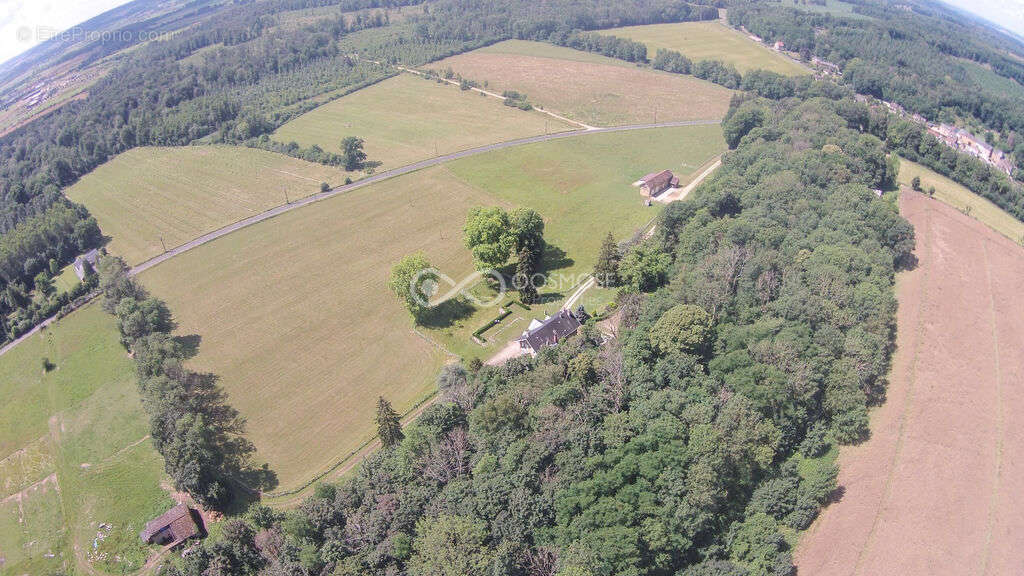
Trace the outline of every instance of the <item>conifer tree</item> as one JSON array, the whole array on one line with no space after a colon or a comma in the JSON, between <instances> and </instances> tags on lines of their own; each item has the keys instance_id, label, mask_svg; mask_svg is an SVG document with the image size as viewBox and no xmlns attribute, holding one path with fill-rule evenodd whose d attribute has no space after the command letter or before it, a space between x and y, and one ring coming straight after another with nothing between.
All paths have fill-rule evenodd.
<instances>
[{"instance_id":1,"label":"conifer tree","mask_svg":"<svg viewBox=\"0 0 1024 576\"><path fill-rule=\"evenodd\" d=\"M535 260L534 256L529 248L525 247L519 252L516 273L516 280L520 295L521 302L525 304L530 304L536 302L538 295L538 291L532 280L535 272L534 264Z\"/></svg>"},{"instance_id":2,"label":"conifer tree","mask_svg":"<svg viewBox=\"0 0 1024 576\"><path fill-rule=\"evenodd\" d=\"M378 430L378 434L384 447L389 449L402 441L404 437L402 430L399 416L390 403L390 402L379 396L377 407L377 414L376 419Z\"/></svg>"},{"instance_id":3,"label":"conifer tree","mask_svg":"<svg viewBox=\"0 0 1024 576\"><path fill-rule=\"evenodd\" d=\"M618 276L619 258L618 249L613 235L609 232L602 244L594 272L594 276L597 284L603 287L613 286L617 285L619 280Z\"/></svg>"}]
</instances>

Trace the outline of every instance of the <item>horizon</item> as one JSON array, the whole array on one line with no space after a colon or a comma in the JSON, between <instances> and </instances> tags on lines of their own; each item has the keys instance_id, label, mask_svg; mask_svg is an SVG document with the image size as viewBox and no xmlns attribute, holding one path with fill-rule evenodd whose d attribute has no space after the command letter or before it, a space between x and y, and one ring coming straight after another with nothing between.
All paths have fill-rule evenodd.
<instances>
[{"instance_id":1,"label":"horizon","mask_svg":"<svg viewBox=\"0 0 1024 576\"><path fill-rule=\"evenodd\" d=\"M40 2L28 0L3 0L0 12L0 66L7 63L56 35L71 29L93 18L130 2L132 0L55 0ZM942 3L970 13L984 20L989 26L1011 32L1024 42L1024 0L937 0Z\"/></svg>"},{"instance_id":2,"label":"horizon","mask_svg":"<svg viewBox=\"0 0 1024 576\"><path fill-rule=\"evenodd\" d=\"M130 2L132 0L3 0L0 4L0 65L5 64L56 35L71 29L97 16Z\"/></svg>"}]
</instances>

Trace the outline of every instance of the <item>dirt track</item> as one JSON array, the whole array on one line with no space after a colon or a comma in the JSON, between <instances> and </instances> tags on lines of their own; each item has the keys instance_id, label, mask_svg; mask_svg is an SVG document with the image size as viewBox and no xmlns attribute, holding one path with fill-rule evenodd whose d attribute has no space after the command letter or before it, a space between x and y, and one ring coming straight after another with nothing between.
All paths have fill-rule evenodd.
<instances>
[{"instance_id":1,"label":"dirt track","mask_svg":"<svg viewBox=\"0 0 1024 576\"><path fill-rule=\"evenodd\" d=\"M841 451L839 484L845 491L840 501L831 505L803 538L795 555L801 576L860 575L1024 575L1024 502L1018 496L1024 487L1024 311L1018 296L1024 281L1024 249L978 222L939 202L909 191L902 192L900 212L916 226L918 267L900 276L897 289L899 301L897 349L887 402L872 414L872 438L864 444Z\"/></svg>"}]
</instances>

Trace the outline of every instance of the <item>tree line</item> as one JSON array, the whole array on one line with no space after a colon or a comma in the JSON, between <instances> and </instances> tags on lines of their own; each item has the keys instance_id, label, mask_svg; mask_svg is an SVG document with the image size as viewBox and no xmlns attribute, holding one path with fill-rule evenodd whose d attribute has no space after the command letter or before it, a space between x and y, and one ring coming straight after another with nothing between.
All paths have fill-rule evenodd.
<instances>
[{"instance_id":1,"label":"tree line","mask_svg":"<svg viewBox=\"0 0 1024 576\"><path fill-rule=\"evenodd\" d=\"M196 353L197 343L170 335L175 327L172 315L165 303L151 296L129 273L128 267L119 257L105 256L100 258L97 271L103 309L117 318L122 343L134 359L140 395L150 421L150 433L154 446L164 459L165 468L177 489L188 493L207 509L221 510L242 490L274 487L277 479L269 469L253 469L249 460L256 449L244 436L245 422L229 404L214 375L194 372L185 367L185 361Z\"/></svg>"}]
</instances>

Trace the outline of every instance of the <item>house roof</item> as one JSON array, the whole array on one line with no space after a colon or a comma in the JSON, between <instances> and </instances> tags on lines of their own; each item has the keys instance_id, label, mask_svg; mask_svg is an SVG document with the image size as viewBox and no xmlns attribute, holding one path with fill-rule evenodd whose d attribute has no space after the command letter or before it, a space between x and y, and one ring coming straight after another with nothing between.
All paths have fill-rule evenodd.
<instances>
[{"instance_id":1,"label":"house roof","mask_svg":"<svg viewBox=\"0 0 1024 576\"><path fill-rule=\"evenodd\" d=\"M649 174L641 178L640 182L654 188L661 188L671 184L674 178L673 173L669 170L665 170L658 172Z\"/></svg>"},{"instance_id":2,"label":"house roof","mask_svg":"<svg viewBox=\"0 0 1024 576\"><path fill-rule=\"evenodd\" d=\"M197 535L200 531L192 517L191 512L186 504L179 504L160 516L146 523L145 527L140 533L140 538L145 542L150 542L157 534L166 529L170 531L170 542L176 543Z\"/></svg>"},{"instance_id":3,"label":"house roof","mask_svg":"<svg viewBox=\"0 0 1024 576\"><path fill-rule=\"evenodd\" d=\"M98 259L99 253L97 249L93 249L75 258L74 264L76 268L81 268L84 262L88 262L95 267Z\"/></svg>"},{"instance_id":4,"label":"house roof","mask_svg":"<svg viewBox=\"0 0 1024 576\"><path fill-rule=\"evenodd\" d=\"M537 329L528 329L517 341L524 342L534 351L538 351L545 346L554 345L563 339L576 333L582 324L570 311L562 309L555 315L545 319Z\"/></svg>"}]
</instances>

